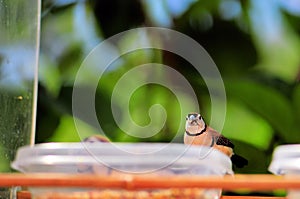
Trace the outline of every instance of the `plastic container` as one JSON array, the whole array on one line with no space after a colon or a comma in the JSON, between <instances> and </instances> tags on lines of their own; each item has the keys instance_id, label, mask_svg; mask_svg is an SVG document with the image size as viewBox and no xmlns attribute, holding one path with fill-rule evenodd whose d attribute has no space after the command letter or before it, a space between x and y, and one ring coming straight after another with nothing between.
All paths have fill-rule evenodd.
<instances>
[{"instance_id":1,"label":"plastic container","mask_svg":"<svg viewBox=\"0 0 300 199\"><path fill-rule=\"evenodd\" d=\"M277 175L283 175L287 177L298 175L300 175L300 144L295 144L291 145L285 145L279 146L274 150L273 155L272 161L269 167L269 171ZM299 199L300 197L300 190L288 190L287 198L290 199Z\"/></svg>"},{"instance_id":2,"label":"plastic container","mask_svg":"<svg viewBox=\"0 0 300 199\"><path fill-rule=\"evenodd\" d=\"M91 173L108 176L130 174L134 175L143 174L165 176L180 175L211 175L222 176L228 174L233 174L232 169L231 160L224 154L212 148L195 146L188 146L181 144L141 143L118 143L48 143L46 144L39 144L32 147L23 147L19 149L15 160L12 164L13 168L25 173L49 172L62 173ZM103 197L126 198L154 198L153 196L157 196L156 198L164 198L177 197L215 199L220 198L221 193L221 189L188 189L180 190L176 189L146 190L135 190L137 191L104 189L100 190L90 189L91 190L68 188L70 189L50 188L30 188L34 198L65 198L67 193L69 197L76 198L99 198Z\"/></svg>"}]
</instances>

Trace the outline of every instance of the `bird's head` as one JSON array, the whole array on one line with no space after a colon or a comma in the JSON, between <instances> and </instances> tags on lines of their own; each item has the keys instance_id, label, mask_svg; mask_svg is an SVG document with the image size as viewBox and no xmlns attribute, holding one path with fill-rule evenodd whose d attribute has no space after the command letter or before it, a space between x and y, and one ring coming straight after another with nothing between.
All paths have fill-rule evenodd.
<instances>
[{"instance_id":1,"label":"bird's head","mask_svg":"<svg viewBox=\"0 0 300 199\"><path fill-rule=\"evenodd\" d=\"M195 134L195 135L201 132L205 131L206 127L206 125L201 115L197 113L189 113L186 117L186 124L185 129L187 133L191 134Z\"/></svg>"}]
</instances>

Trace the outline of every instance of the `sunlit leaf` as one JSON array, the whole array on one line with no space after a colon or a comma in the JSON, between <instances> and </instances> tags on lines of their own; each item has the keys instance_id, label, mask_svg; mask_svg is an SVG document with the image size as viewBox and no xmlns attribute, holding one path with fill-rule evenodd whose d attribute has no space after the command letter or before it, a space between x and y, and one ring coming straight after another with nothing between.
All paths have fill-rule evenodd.
<instances>
[{"instance_id":1,"label":"sunlit leaf","mask_svg":"<svg viewBox=\"0 0 300 199\"><path fill-rule=\"evenodd\" d=\"M99 133L93 128L89 125L83 122L77 122L76 125L80 125L79 130L80 128L80 132L78 133L77 129L74 122L73 117L72 117L68 115L65 115L61 117L60 123L58 127L52 136L46 141L51 142L79 142L83 139L91 135L94 135Z\"/></svg>"},{"instance_id":2,"label":"sunlit leaf","mask_svg":"<svg viewBox=\"0 0 300 199\"><path fill-rule=\"evenodd\" d=\"M228 99L226 103L226 116L224 125L221 133L226 137L244 142L248 144L258 148L264 150L268 148L273 135L273 130L271 126L261 116L254 112L250 110L242 103L236 100ZM214 120L220 121L225 118L221 118L223 114L216 112L214 116ZM222 110L223 103L217 101L214 105L216 110ZM207 117L206 122L209 122L207 118L211 117L210 109L207 107L204 111ZM208 104L207 102L208 100L206 99L204 104ZM214 126L211 127L214 128Z\"/></svg>"},{"instance_id":3,"label":"sunlit leaf","mask_svg":"<svg viewBox=\"0 0 300 199\"><path fill-rule=\"evenodd\" d=\"M261 149L266 149L268 148L273 135L273 131L270 125L259 115L254 113L241 104L237 102L233 102L229 101L227 104L227 110L226 119L223 131L223 134L228 137L245 142L254 146Z\"/></svg>"},{"instance_id":4,"label":"sunlit leaf","mask_svg":"<svg viewBox=\"0 0 300 199\"><path fill-rule=\"evenodd\" d=\"M295 79L295 75L298 71L298 67L300 60L299 56L300 50L300 41L297 32L285 20L284 16L279 8L278 4L276 2L270 3L266 1L251 1L251 6L249 10L250 25L253 32L251 35L261 58L261 62L257 66L261 69L273 75L281 78L287 81L291 82Z\"/></svg>"},{"instance_id":5,"label":"sunlit leaf","mask_svg":"<svg viewBox=\"0 0 300 199\"><path fill-rule=\"evenodd\" d=\"M284 141L289 142L293 142L299 139L298 135L292 133L293 125L293 113L292 108L289 101L280 93L276 90L270 87L248 80L241 80L237 81L227 81L226 84L227 93L228 93L230 97L233 97L240 100L252 110L254 111L267 121L273 126L275 130L279 132Z\"/></svg>"}]
</instances>

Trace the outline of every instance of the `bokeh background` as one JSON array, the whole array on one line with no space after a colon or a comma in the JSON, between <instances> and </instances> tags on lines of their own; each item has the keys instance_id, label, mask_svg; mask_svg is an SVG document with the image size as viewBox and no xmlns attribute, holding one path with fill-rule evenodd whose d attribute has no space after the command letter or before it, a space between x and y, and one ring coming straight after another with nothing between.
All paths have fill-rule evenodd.
<instances>
[{"instance_id":1,"label":"bokeh background","mask_svg":"<svg viewBox=\"0 0 300 199\"><path fill-rule=\"evenodd\" d=\"M282 144L300 143L300 0L178 0L103 0L99 1L69 0L43 0L41 36L41 48L39 70L39 89L37 123L36 143L49 142L76 142L80 140L75 127L72 115L72 90L77 71L85 57L97 44L113 35L132 28L154 26L164 27L179 31L193 38L206 49L218 67L225 85L227 98L227 108L225 124L222 133L236 144L236 152L249 160L249 166L235 171L243 173L266 173L275 147ZM141 139L130 136L118 128L112 116L110 100L113 87L120 77L130 69L141 64L152 62L161 63L171 66L187 78L196 92L204 118L210 118L211 103L206 86L201 77L190 64L181 58L168 52L148 49L134 52L120 58L101 78L96 95L96 108L101 126L111 141L122 142L168 142L172 140L182 143L182 137L175 137L180 121L185 119L179 117L180 107L176 98L168 89L158 85L147 85L136 90L131 99L129 108L133 119L137 124L144 125L148 124L150 119L148 115L149 107L157 102L166 108L168 116L165 126L159 133L149 139ZM94 127L82 119L81 127L86 129L86 136L97 134ZM129 36L116 46L120 48L125 45L134 45L137 40ZM86 75L87 80L94 78L93 71ZM186 96L185 106L189 106L189 96ZM132 81L138 81L138 77L132 77Z\"/></svg>"}]
</instances>

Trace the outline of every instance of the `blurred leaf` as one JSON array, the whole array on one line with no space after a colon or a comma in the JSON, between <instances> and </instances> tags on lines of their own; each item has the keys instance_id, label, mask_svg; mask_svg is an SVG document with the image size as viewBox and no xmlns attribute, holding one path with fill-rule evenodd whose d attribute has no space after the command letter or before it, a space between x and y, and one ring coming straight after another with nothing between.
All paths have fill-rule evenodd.
<instances>
[{"instance_id":1,"label":"blurred leaf","mask_svg":"<svg viewBox=\"0 0 300 199\"><path fill-rule=\"evenodd\" d=\"M267 121L278 131L285 142L295 142L295 140L299 140L299 135L292 132L293 126L293 120L294 120L292 108L289 101L280 93L276 90L270 87L248 80L242 80L238 81L226 81L226 88L228 92L228 96L233 97L240 100L247 105L250 109L254 111Z\"/></svg>"},{"instance_id":2,"label":"blurred leaf","mask_svg":"<svg viewBox=\"0 0 300 199\"><path fill-rule=\"evenodd\" d=\"M61 86L62 86L60 73L56 64L57 63L52 62L48 57L42 54L40 55L39 64L39 81L46 89L50 93L54 96L55 96L59 93Z\"/></svg>"},{"instance_id":3,"label":"blurred leaf","mask_svg":"<svg viewBox=\"0 0 300 199\"><path fill-rule=\"evenodd\" d=\"M294 90L293 96L292 100L293 98L293 105L295 113L296 119L298 126L297 130L298 129L300 128L299 122L300 124L300 85L297 85Z\"/></svg>"},{"instance_id":4,"label":"blurred leaf","mask_svg":"<svg viewBox=\"0 0 300 199\"><path fill-rule=\"evenodd\" d=\"M51 136L58 126L60 119L61 115L67 113L71 113L71 111L68 112L68 106L64 106L63 102L62 102L56 99L60 96L55 95L47 90L44 86L40 84L38 88L37 114L36 129L36 135L35 139L36 143L39 143L44 141L50 137L52 137Z\"/></svg>"},{"instance_id":5,"label":"blurred leaf","mask_svg":"<svg viewBox=\"0 0 300 199\"><path fill-rule=\"evenodd\" d=\"M259 115L255 114L240 103L235 101L229 100L227 103L227 108L225 124L222 132L226 137L244 142L252 145L260 149L264 150L268 148L271 141L273 135L273 131L271 126Z\"/></svg>"},{"instance_id":6,"label":"blurred leaf","mask_svg":"<svg viewBox=\"0 0 300 199\"><path fill-rule=\"evenodd\" d=\"M261 69L277 77L279 77L289 82L293 82L295 78L295 75L298 71L298 67L300 60L299 56L300 50L300 42L299 37L297 33L290 25L285 19L283 15L277 2L257 1L250 1L251 5L249 11L249 18L250 24L252 31L251 35L261 58L261 62L257 66Z\"/></svg>"},{"instance_id":7,"label":"blurred leaf","mask_svg":"<svg viewBox=\"0 0 300 199\"><path fill-rule=\"evenodd\" d=\"M60 54L58 58L57 56L57 63L59 70L61 74L61 78L65 80L70 81L70 79L73 83L74 76L75 78L79 66L80 66L82 60L82 44L74 41L74 42L69 45L65 50L65 51Z\"/></svg>"},{"instance_id":8,"label":"blurred leaf","mask_svg":"<svg viewBox=\"0 0 300 199\"><path fill-rule=\"evenodd\" d=\"M60 72L59 80L56 81L58 88L64 84L72 84L75 78L78 68L85 57L100 41L99 30L96 24L92 9L89 3L80 2L72 6L67 8L62 12L55 13L55 15L48 15L43 19L42 24L43 28L41 34L42 39L41 42L41 55L46 62L41 64L50 64L50 66L46 65L42 65L42 68L46 68L50 67L50 69L43 69L41 75L43 80L51 79L51 75L56 75L57 72Z\"/></svg>"},{"instance_id":9,"label":"blurred leaf","mask_svg":"<svg viewBox=\"0 0 300 199\"><path fill-rule=\"evenodd\" d=\"M242 103L238 101L232 99L228 99L226 103L226 116L223 128L221 133L226 137L236 140L241 141L258 148L258 149L265 150L269 147L273 134L273 130L269 123L265 120L259 115L250 110ZM211 116L210 109L206 108L203 112L206 117L206 123L208 120ZM224 114L216 112L214 120L219 121L223 121L222 115ZM217 101L214 105L216 110L222 110L223 103ZM209 101L208 97L202 97L202 98L208 108ZM214 128L214 126L211 127Z\"/></svg>"},{"instance_id":10,"label":"blurred leaf","mask_svg":"<svg viewBox=\"0 0 300 199\"><path fill-rule=\"evenodd\" d=\"M143 126L147 126L151 122L152 124L151 129L145 128L153 132L157 132L153 136L140 140L147 141L169 141L173 139L179 129L181 121L182 120L180 111L178 115L174 115L174 112L180 110L180 104L179 106L178 100L175 95L165 88L154 84L152 86L151 84L146 86L141 87L135 91L131 97L130 103L130 107L129 107L132 118L131 122L126 122L129 120L124 120L123 126L124 124L128 127L125 129L131 129L132 132L134 132L135 128L132 122L136 123L138 125ZM161 123L164 118L161 112L163 109L167 115L166 123ZM153 107L159 105L159 109ZM125 111L126 107L123 107L123 111ZM184 132L184 129L181 129L181 132ZM174 116L170 119L172 114ZM148 134L145 131L144 134ZM175 102L171 104L170 102ZM162 127L162 129L158 128Z\"/></svg>"},{"instance_id":11,"label":"blurred leaf","mask_svg":"<svg viewBox=\"0 0 300 199\"><path fill-rule=\"evenodd\" d=\"M234 150L236 154L240 155L248 160L248 164L246 167L242 168L235 168L235 172L238 173L250 173L254 174L267 173L267 171L270 161L270 154L267 154L261 150L257 149L257 148L243 142L240 142L236 140L232 140L235 146Z\"/></svg>"},{"instance_id":12,"label":"blurred leaf","mask_svg":"<svg viewBox=\"0 0 300 199\"><path fill-rule=\"evenodd\" d=\"M93 128L89 125L84 122L80 122L76 123L76 125L80 125L80 129L85 129L84 131L80 131L80 134L78 134L74 121L73 117L68 115L65 115L60 118L60 123L58 127L54 133L47 141L50 142L79 142L83 139L89 136L94 135L99 133Z\"/></svg>"}]
</instances>

